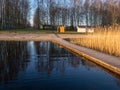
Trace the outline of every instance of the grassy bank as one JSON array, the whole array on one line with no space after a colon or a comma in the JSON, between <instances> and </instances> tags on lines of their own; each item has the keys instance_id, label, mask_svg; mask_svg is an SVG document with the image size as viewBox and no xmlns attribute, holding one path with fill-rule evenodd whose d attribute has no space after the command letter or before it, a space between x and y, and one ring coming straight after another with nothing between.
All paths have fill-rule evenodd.
<instances>
[{"instance_id":1,"label":"grassy bank","mask_svg":"<svg viewBox=\"0 0 120 90\"><path fill-rule=\"evenodd\" d=\"M22 34L39 34L39 33L43 34L56 33L56 31L54 30L41 30L27 29L17 29L13 30L0 30L0 34L7 34L11 33Z\"/></svg>"},{"instance_id":2,"label":"grassy bank","mask_svg":"<svg viewBox=\"0 0 120 90\"><path fill-rule=\"evenodd\" d=\"M58 34L82 34L84 33L79 33L75 31L66 31L63 33L61 33L56 30L41 30L27 29L16 29L14 30L0 30L0 34L4 34L8 33L6 34L10 33L23 34L33 34L31 33L36 34L40 34L38 33L43 34L49 34L53 33Z\"/></svg>"},{"instance_id":3,"label":"grassy bank","mask_svg":"<svg viewBox=\"0 0 120 90\"><path fill-rule=\"evenodd\" d=\"M75 44L76 44L90 48L106 53L111 54L109 55L120 56L120 40L119 42L120 38L120 27L112 28L102 28L98 27L100 28L96 28L96 32L92 35L87 35L87 37L85 37L77 39L70 39L70 42L74 43Z\"/></svg>"}]
</instances>

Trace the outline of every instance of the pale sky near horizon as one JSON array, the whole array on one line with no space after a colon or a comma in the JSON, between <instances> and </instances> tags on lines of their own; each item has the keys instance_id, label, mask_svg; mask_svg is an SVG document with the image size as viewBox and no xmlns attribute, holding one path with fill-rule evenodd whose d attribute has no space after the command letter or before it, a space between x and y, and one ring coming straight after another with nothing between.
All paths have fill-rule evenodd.
<instances>
[{"instance_id":1,"label":"pale sky near horizon","mask_svg":"<svg viewBox=\"0 0 120 90\"><path fill-rule=\"evenodd\" d=\"M37 6L35 2L35 0L30 0L30 4L31 8L30 13L30 22L33 27L33 18L35 11L35 10Z\"/></svg>"}]
</instances>

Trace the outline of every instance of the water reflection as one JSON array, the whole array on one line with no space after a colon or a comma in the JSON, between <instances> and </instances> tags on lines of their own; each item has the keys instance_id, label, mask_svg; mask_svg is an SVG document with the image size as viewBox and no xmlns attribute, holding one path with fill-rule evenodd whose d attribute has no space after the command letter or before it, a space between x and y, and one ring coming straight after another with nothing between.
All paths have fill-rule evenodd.
<instances>
[{"instance_id":1,"label":"water reflection","mask_svg":"<svg viewBox=\"0 0 120 90\"><path fill-rule=\"evenodd\" d=\"M50 74L54 68L54 70L58 70L62 73L64 72L65 68L65 61L71 60L73 56L73 58L75 58L71 53L62 48L60 50L56 45L49 42L39 42L41 43L36 42L35 44L36 48L36 52L38 53L36 65L36 69L40 72L46 71L48 75L49 74Z\"/></svg>"},{"instance_id":2,"label":"water reflection","mask_svg":"<svg viewBox=\"0 0 120 90\"><path fill-rule=\"evenodd\" d=\"M15 42L17 43L11 42L0 42L0 82L4 82L5 83L7 81L15 79L15 78L17 75L17 73L21 70L25 70L27 66L26 59L24 58L27 58L26 51L27 51L26 49L27 45L26 47L26 42L20 43L22 42Z\"/></svg>"},{"instance_id":3,"label":"water reflection","mask_svg":"<svg viewBox=\"0 0 120 90\"><path fill-rule=\"evenodd\" d=\"M89 89L89 88L93 90L100 89L98 90L104 89L100 87L102 86L106 89L109 89L109 87L118 90L120 89L120 79L116 78L105 72L92 63L87 60L83 60L80 58L74 55L62 47L49 42L35 42L31 41L27 42L9 42L1 41L0 44L0 90L2 89L7 90L12 89L10 90L17 89L24 90L33 88L38 87L38 90L42 89L47 90L52 89L63 89L68 90L73 89L71 90ZM7 85L8 88L5 88L4 85Z\"/></svg>"}]
</instances>

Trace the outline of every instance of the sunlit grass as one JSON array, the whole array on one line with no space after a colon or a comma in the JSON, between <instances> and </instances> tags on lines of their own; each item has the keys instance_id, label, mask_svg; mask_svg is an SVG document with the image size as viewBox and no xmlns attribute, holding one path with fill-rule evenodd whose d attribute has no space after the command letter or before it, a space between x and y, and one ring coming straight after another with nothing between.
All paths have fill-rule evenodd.
<instances>
[{"instance_id":1,"label":"sunlit grass","mask_svg":"<svg viewBox=\"0 0 120 90\"><path fill-rule=\"evenodd\" d=\"M13 33L20 34L43 34L56 33L58 31L54 30L41 30L27 29L15 29L11 30L0 30L0 34L9 34Z\"/></svg>"},{"instance_id":2,"label":"sunlit grass","mask_svg":"<svg viewBox=\"0 0 120 90\"><path fill-rule=\"evenodd\" d=\"M59 34L82 34L84 33L79 33L75 31L66 31L62 33L61 33L56 30L41 30L27 29L13 29L11 30L0 30L0 34L7 34L5 33L10 34L8 33L12 34L10 33L23 34L52 34L50 33L54 34L52 33Z\"/></svg>"},{"instance_id":3,"label":"sunlit grass","mask_svg":"<svg viewBox=\"0 0 120 90\"><path fill-rule=\"evenodd\" d=\"M76 44L90 48L106 53L111 54L109 55L120 56L120 27L112 28L102 28L98 27L97 29L96 27L96 32L92 35L87 35L87 37L83 37L78 39L70 39L70 42L74 43L75 44Z\"/></svg>"}]
</instances>

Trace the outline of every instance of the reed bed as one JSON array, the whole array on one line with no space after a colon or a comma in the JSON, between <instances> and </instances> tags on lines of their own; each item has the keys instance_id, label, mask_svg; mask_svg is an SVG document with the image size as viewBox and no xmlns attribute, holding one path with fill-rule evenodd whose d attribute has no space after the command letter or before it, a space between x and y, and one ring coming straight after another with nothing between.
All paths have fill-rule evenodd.
<instances>
[{"instance_id":1,"label":"reed bed","mask_svg":"<svg viewBox=\"0 0 120 90\"><path fill-rule=\"evenodd\" d=\"M84 37L84 35L82 38L76 39L70 39L70 42L76 44L86 47L96 50L98 50L98 51L106 53L112 55L119 57L120 57L120 26L116 26L118 27L109 27L105 28L107 27L104 28L98 27L95 29L95 33L91 35L88 35Z\"/></svg>"}]
</instances>

